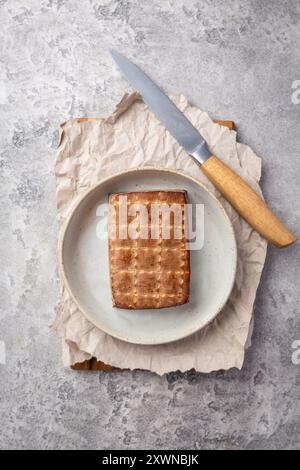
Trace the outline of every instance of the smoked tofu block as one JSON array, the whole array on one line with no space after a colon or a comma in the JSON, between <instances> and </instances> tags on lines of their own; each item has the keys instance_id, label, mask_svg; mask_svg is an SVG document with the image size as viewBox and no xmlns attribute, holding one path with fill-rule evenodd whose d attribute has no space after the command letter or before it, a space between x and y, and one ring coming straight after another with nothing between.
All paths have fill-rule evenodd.
<instances>
[{"instance_id":1,"label":"smoked tofu block","mask_svg":"<svg viewBox=\"0 0 300 470\"><path fill-rule=\"evenodd\" d=\"M190 267L190 258L187 246L187 237L186 195L185 191L146 191L140 192L109 194L109 220L108 224L109 240L109 254L110 276L113 305L120 308L129 309L155 309L175 306L187 303L189 299Z\"/></svg>"}]
</instances>

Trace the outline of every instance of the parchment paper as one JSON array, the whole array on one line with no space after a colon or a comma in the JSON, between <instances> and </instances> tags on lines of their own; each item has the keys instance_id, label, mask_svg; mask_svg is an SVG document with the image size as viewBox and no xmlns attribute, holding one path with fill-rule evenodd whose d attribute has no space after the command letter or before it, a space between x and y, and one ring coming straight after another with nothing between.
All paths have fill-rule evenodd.
<instances>
[{"instance_id":1,"label":"parchment paper","mask_svg":"<svg viewBox=\"0 0 300 470\"><path fill-rule=\"evenodd\" d=\"M61 301L54 324L54 329L61 335L63 342L63 363L67 366L94 357L108 364L122 368L145 369L161 374L175 370L185 371L194 368L198 371L207 372L235 367L242 368L246 343L248 343L254 301L265 259L267 243L241 219L230 205L220 195L199 169L198 165L185 152L148 109L137 93L125 95L112 115L106 119L75 119L62 124L55 169L57 180L57 200L59 223L62 223L76 197L84 192L103 178L125 169L146 166L154 166L178 169L200 180L220 198L234 226L238 248L238 261L236 281L231 296L224 309L213 322L201 331L188 338L167 345L151 346L133 345L114 339L91 324L77 308L62 284L61 289ZM244 178L260 194L259 181L261 173L261 161L249 147L236 142L236 132L214 123L206 113L188 103L183 95L172 98L208 142L210 150Z\"/></svg>"}]
</instances>

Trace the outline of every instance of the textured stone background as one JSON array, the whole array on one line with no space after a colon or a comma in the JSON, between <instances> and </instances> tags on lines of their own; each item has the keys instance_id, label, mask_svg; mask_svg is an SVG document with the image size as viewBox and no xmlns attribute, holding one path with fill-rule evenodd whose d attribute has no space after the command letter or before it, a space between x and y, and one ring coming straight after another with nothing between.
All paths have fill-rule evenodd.
<instances>
[{"instance_id":1,"label":"textured stone background","mask_svg":"<svg viewBox=\"0 0 300 470\"><path fill-rule=\"evenodd\" d=\"M107 48L114 47L134 59L172 93L181 92L216 118L231 118L236 121L240 140L251 145L263 159L263 188L270 205L299 234L300 135L299 130L300 105L291 104L292 82L300 78L300 1L266 1L120 0L98 1L32 0L26 1L0 0L0 37L1 59L0 77L1 237L1 296L0 339L6 345L6 365L0 365L0 448L190 448L298 448L300 443L299 410L299 366L291 364L292 342L300 338L299 323L299 244L283 251L269 247L268 258L256 304L253 346L247 353L243 372L232 371L207 375L173 373L163 377L144 372L116 374L79 374L62 368L60 342L49 330L58 300L58 281L56 257L57 228L56 224L53 164L59 123L72 117L105 115L111 111L127 85L115 70Z\"/></svg>"}]
</instances>

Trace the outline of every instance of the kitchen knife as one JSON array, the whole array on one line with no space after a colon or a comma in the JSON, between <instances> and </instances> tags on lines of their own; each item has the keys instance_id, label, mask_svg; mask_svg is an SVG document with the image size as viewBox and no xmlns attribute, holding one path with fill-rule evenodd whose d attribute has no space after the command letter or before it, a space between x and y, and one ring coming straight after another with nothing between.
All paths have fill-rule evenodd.
<instances>
[{"instance_id":1,"label":"kitchen knife","mask_svg":"<svg viewBox=\"0 0 300 470\"><path fill-rule=\"evenodd\" d=\"M214 185L244 219L259 233L270 242L279 247L284 247L292 244L298 239L272 212L265 203L246 182L225 164L210 152L203 138L192 124L167 96L163 92L142 70L118 52L111 50L111 54L126 79L142 96L144 101L155 115L159 119L178 142L195 160L199 165L201 169Z\"/></svg>"}]
</instances>

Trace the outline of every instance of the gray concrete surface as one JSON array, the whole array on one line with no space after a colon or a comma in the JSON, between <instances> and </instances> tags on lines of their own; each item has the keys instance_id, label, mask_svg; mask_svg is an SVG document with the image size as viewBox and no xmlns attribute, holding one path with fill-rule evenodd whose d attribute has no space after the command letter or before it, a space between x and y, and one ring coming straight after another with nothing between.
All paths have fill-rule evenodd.
<instances>
[{"instance_id":1,"label":"gray concrete surface","mask_svg":"<svg viewBox=\"0 0 300 470\"><path fill-rule=\"evenodd\" d=\"M292 362L293 342L300 339L299 244L282 251L270 248L256 304L253 343L241 372L235 370L207 375L174 373L161 377L145 372L127 372L120 374L80 374L62 368L60 342L49 329L58 301L59 290L56 257L57 228L55 217L55 187L53 164L59 123L75 116L100 116L111 111L128 84L116 73L107 50L112 46L133 58L170 92L182 92L194 103L209 111L214 118L232 118L237 124L240 141L250 144L263 159L263 188L270 205L299 234L300 205L299 198L300 170L299 143L300 104L292 104L292 83L300 78L300 2L295 0L269 1L95 0L86 1L44 0L0 0L0 38L1 58L0 81L1 233L0 362L4 362L4 346L6 351L6 364L0 364L0 448L36 449L91 448L121 449L140 448L153 449L298 448L300 443L299 406L299 366Z\"/></svg>"}]
</instances>

